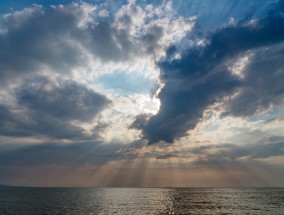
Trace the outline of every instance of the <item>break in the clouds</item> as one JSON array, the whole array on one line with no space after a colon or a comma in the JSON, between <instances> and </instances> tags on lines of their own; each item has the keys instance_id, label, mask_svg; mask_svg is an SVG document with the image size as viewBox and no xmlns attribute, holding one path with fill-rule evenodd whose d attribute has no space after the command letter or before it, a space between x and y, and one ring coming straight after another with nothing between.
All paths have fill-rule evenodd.
<instances>
[{"instance_id":1,"label":"break in the clouds","mask_svg":"<svg viewBox=\"0 0 284 215\"><path fill-rule=\"evenodd\" d=\"M83 133L91 133L90 124L88 130L76 125L76 121L90 121L110 103L111 98L102 88L115 90L117 85L122 90L127 86L111 83L111 80L103 82L103 77L111 76L126 79L130 76L129 68L132 64L138 64L141 60L146 62L151 59L152 63L149 67L153 68L156 57L162 55L165 48L177 40L183 37L194 24L193 18L174 18L171 14L171 3L165 3L156 8L150 5L144 10L133 2L124 5L114 14L110 15L109 19L102 19L102 10L105 14L106 9L99 10L97 5L80 2L63 5L52 5L47 8L37 5L18 11L1 15L1 28L0 41L1 51L0 67L3 97L2 101L3 117L1 134L10 136L42 134L52 137L68 138L70 136L82 138ZM142 90L146 95L154 86L155 80L149 78L147 74L143 74L144 69L140 71L134 71L133 75L148 81ZM128 88L130 92L135 94L139 78ZM37 76L47 76L39 81ZM174 31L175 39L170 33Z\"/></svg>"},{"instance_id":2,"label":"break in the clouds","mask_svg":"<svg viewBox=\"0 0 284 215\"><path fill-rule=\"evenodd\" d=\"M75 186L183 186L200 185L199 180L219 175L220 185L227 180L232 172L242 175L243 179L234 185L245 184L253 179L262 185L283 185L283 180L279 183L275 178L283 179L283 174L278 174L283 168L283 116L284 72L283 67L284 35L283 0L252 1L248 4L246 0L232 0L150 1L103 1L36 0L20 2L4 1L0 11L0 182L30 185ZM215 184L208 181L208 186ZM259 174L261 179L254 177Z\"/></svg>"}]
</instances>

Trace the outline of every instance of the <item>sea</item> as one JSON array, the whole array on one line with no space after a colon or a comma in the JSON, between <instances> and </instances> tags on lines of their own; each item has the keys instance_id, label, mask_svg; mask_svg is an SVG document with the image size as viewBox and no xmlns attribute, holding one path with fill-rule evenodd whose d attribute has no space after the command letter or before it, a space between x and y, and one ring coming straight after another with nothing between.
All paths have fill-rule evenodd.
<instances>
[{"instance_id":1,"label":"sea","mask_svg":"<svg viewBox=\"0 0 284 215\"><path fill-rule=\"evenodd\" d=\"M0 189L0 215L10 214L15 215L39 215L43 214L48 215L80 215L91 214L95 215L100 214L113 215L111 214L127 215L176 214L245 214L284 215L284 188L181 188L29 188L6 187Z\"/></svg>"}]
</instances>

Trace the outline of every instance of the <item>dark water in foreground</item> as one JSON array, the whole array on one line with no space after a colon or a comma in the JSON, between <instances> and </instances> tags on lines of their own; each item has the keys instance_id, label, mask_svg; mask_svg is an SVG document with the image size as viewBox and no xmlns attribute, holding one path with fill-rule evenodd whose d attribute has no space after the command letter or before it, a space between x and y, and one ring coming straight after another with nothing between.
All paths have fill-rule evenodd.
<instances>
[{"instance_id":1,"label":"dark water in foreground","mask_svg":"<svg viewBox=\"0 0 284 215\"><path fill-rule=\"evenodd\" d=\"M262 188L258 189L252 188L228 189L156 189L113 188L105 189L81 188L0 188L0 214L37 214L72 214L76 215L83 214L127 214L131 215L138 214L267 214L284 214L284 188Z\"/></svg>"}]
</instances>

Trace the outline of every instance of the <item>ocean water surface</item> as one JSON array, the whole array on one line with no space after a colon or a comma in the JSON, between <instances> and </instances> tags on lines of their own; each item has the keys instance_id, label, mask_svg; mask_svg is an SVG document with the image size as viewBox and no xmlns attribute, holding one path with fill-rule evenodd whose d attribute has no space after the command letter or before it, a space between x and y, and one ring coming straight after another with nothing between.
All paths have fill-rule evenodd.
<instances>
[{"instance_id":1,"label":"ocean water surface","mask_svg":"<svg viewBox=\"0 0 284 215\"><path fill-rule=\"evenodd\" d=\"M185 189L181 188L177 189L151 188L59 188L0 188L0 214L25 214L33 215L48 214L52 215L67 214L73 215L88 214L119 214L123 215L127 214L131 215L138 214L224 214L284 214L284 188L241 188L237 189L221 188L205 188L199 189L195 188Z\"/></svg>"}]
</instances>

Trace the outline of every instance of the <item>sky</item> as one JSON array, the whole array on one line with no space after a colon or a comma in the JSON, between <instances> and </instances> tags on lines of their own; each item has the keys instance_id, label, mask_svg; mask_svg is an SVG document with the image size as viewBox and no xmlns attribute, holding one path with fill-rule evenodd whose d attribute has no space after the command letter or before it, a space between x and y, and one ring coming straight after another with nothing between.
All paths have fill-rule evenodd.
<instances>
[{"instance_id":1,"label":"sky","mask_svg":"<svg viewBox=\"0 0 284 215\"><path fill-rule=\"evenodd\" d=\"M0 12L0 183L25 186L118 187L251 187L284 186L284 0L187 0L165 1L136 0L125 1L105 0L74 1L66 0L1 0Z\"/></svg>"}]
</instances>

